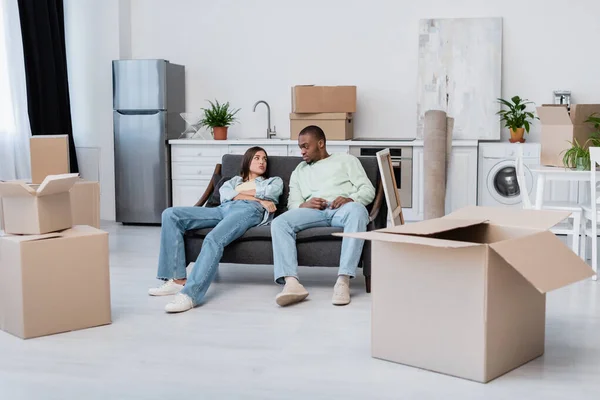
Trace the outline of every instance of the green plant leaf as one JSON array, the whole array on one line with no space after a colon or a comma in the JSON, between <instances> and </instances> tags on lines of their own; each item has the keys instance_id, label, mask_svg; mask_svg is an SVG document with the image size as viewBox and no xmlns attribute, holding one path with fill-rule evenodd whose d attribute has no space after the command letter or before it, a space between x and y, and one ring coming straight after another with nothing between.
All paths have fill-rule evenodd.
<instances>
[{"instance_id":1,"label":"green plant leaf","mask_svg":"<svg viewBox=\"0 0 600 400\"><path fill-rule=\"evenodd\" d=\"M221 104L218 100L213 101L207 100L210 105L210 108L201 108L204 112L204 118L200 122L201 126L206 126L211 128L218 127L225 127L229 126L237 121L236 115L241 109L231 109L229 102Z\"/></svg>"}]
</instances>

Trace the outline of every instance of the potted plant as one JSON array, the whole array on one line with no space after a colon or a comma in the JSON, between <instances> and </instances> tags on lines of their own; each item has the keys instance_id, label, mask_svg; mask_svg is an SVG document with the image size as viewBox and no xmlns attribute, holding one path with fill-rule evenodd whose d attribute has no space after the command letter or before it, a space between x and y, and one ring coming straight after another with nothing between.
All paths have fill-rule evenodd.
<instances>
[{"instance_id":1,"label":"potted plant","mask_svg":"<svg viewBox=\"0 0 600 400\"><path fill-rule=\"evenodd\" d=\"M596 130L597 131L593 134L597 136L600 132L600 117L596 116L598 114L594 113L593 113L583 122L588 123L594 124L593 125Z\"/></svg>"},{"instance_id":2,"label":"potted plant","mask_svg":"<svg viewBox=\"0 0 600 400\"><path fill-rule=\"evenodd\" d=\"M533 114L533 113L526 110L528 104L533 104L532 102L522 99L518 96L514 96L508 101L499 97L497 101L506 106L509 109L500 110L495 114L500 115L500 120L504 122L506 127L510 129L511 137L510 142L514 143L519 142L525 142L524 135L525 130L528 134L529 132L531 122L535 119L540 119Z\"/></svg>"},{"instance_id":3,"label":"potted plant","mask_svg":"<svg viewBox=\"0 0 600 400\"><path fill-rule=\"evenodd\" d=\"M563 157L563 163L565 167L570 168L574 168L578 170L589 170L591 161L589 151L587 148L589 140L582 145L574 138L573 142L568 142L571 144L571 148L567 149Z\"/></svg>"},{"instance_id":4,"label":"potted plant","mask_svg":"<svg viewBox=\"0 0 600 400\"><path fill-rule=\"evenodd\" d=\"M203 108L204 116L200 122L201 126L210 127L215 140L227 140L227 131L229 126L237 121L236 115L240 109L231 109L228 101L221 105L216 99L214 103L209 100L207 101L211 104L209 108Z\"/></svg>"}]
</instances>

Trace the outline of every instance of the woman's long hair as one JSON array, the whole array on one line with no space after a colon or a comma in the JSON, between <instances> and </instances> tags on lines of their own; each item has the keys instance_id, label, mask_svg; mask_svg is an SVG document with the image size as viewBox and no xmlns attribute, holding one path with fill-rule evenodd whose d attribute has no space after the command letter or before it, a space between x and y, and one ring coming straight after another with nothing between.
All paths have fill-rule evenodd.
<instances>
[{"instance_id":1,"label":"woman's long hair","mask_svg":"<svg viewBox=\"0 0 600 400\"><path fill-rule=\"evenodd\" d=\"M269 178L269 165L267 152L263 148L258 146L255 146L248 149L245 153L242 160L241 165L241 169L240 174L244 182L249 178L250 172L250 166L253 159L256 153L260 151L264 152L267 157L267 167L264 172L261 176L264 178Z\"/></svg>"}]
</instances>

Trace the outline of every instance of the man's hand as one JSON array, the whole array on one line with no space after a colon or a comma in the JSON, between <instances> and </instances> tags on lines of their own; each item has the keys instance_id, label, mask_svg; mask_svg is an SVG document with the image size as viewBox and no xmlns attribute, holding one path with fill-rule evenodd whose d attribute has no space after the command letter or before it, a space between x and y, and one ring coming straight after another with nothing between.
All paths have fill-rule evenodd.
<instances>
[{"instance_id":1,"label":"man's hand","mask_svg":"<svg viewBox=\"0 0 600 400\"><path fill-rule=\"evenodd\" d=\"M349 202L350 202L354 201L350 198L339 196L333 201L331 205L331 209L336 209L340 207Z\"/></svg>"},{"instance_id":2,"label":"man's hand","mask_svg":"<svg viewBox=\"0 0 600 400\"><path fill-rule=\"evenodd\" d=\"M303 208L309 208L314 209L321 210L325 209L327 205L327 201L325 199L319 198L312 198L308 201L303 203L298 207Z\"/></svg>"},{"instance_id":3,"label":"man's hand","mask_svg":"<svg viewBox=\"0 0 600 400\"><path fill-rule=\"evenodd\" d=\"M272 201L262 200L261 199L260 204L270 213L272 213L276 211L276 207L274 203Z\"/></svg>"}]
</instances>

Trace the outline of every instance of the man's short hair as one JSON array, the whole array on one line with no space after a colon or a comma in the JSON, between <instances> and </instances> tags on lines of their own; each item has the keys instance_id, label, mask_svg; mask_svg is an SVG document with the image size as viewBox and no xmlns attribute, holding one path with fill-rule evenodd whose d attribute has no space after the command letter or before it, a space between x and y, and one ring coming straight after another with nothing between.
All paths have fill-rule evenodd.
<instances>
[{"instance_id":1,"label":"man's short hair","mask_svg":"<svg viewBox=\"0 0 600 400\"><path fill-rule=\"evenodd\" d=\"M326 137L324 131L319 127L315 125L311 125L304 128L299 132L299 136L307 134L313 135L312 136L318 140L316 141L323 140L325 144L326 142Z\"/></svg>"}]
</instances>

